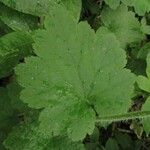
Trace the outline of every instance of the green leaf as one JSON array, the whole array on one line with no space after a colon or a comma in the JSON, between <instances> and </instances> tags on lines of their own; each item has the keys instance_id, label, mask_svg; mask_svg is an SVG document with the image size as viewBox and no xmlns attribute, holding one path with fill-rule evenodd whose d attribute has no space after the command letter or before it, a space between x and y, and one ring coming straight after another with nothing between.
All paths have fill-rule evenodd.
<instances>
[{"instance_id":1,"label":"green leaf","mask_svg":"<svg viewBox=\"0 0 150 150\"><path fill-rule=\"evenodd\" d=\"M150 35L150 26L149 25L146 25L142 26L142 31L145 35L146 34Z\"/></svg>"},{"instance_id":2,"label":"green leaf","mask_svg":"<svg viewBox=\"0 0 150 150\"><path fill-rule=\"evenodd\" d=\"M8 7L7 7L1 3L0 4L0 11L1 9L0 15L0 19L7 25L12 29L16 31L21 30L29 31L30 30L36 29L38 24L38 18L33 16L24 14L16 11Z\"/></svg>"},{"instance_id":3,"label":"green leaf","mask_svg":"<svg viewBox=\"0 0 150 150\"><path fill-rule=\"evenodd\" d=\"M137 81L140 88L141 89L147 92L150 92L150 79L146 77L142 76L138 76L138 77Z\"/></svg>"},{"instance_id":4,"label":"green leaf","mask_svg":"<svg viewBox=\"0 0 150 150\"><path fill-rule=\"evenodd\" d=\"M28 2L25 0L0 0L3 3L7 6L17 10L24 13L35 15L39 16L47 14L49 10L51 2L48 0L29 0Z\"/></svg>"},{"instance_id":5,"label":"green leaf","mask_svg":"<svg viewBox=\"0 0 150 150\"><path fill-rule=\"evenodd\" d=\"M144 38L144 35L141 30L140 24L135 16L134 12L130 11L128 11L128 8L124 5L122 5L115 10L113 10L107 7L103 9L102 14L102 21L107 28L115 34L117 38L120 42L122 47L124 48L128 45L132 43L139 42Z\"/></svg>"},{"instance_id":6,"label":"green leaf","mask_svg":"<svg viewBox=\"0 0 150 150\"><path fill-rule=\"evenodd\" d=\"M49 143L47 150L85 150L84 145L80 142L73 142L69 139L66 137L54 137L56 138L52 138Z\"/></svg>"},{"instance_id":7,"label":"green leaf","mask_svg":"<svg viewBox=\"0 0 150 150\"><path fill-rule=\"evenodd\" d=\"M146 19L144 17L141 21L141 29L144 34L146 34L150 35L150 25L147 25Z\"/></svg>"},{"instance_id":8,"label":"green leaf","mask_svg":"<svg viewBox=\"0 0 150 150\"><path fill-rule=\"evenodd\" d=\"M9 118L12 114L13 113L12 106L10 100L9 96L8 98L7 90L4 88L0 87L0 129L6 126L6 124L9 120Z\"/></svg>"},{"instance_id":9,"label":"green leaf","mask_svg":"<svg viewBox=\"0 0 150 150\"><path fill-rule=\"evenodd\" d=\"M106 4L107 4L111 7L109 8L115 9L119 6L120 2L123 2L125 5L134 7L135 11L138 15L144 16L144 15L147 11L147 14L150 10L150 1L148 0L105 0Z\"/></svg>"},{"instance_id":10,"label":"green leaf","mask_svg":"<svg viewBox=\"0 0 150 150\"><path fill-rule=\"evenodd\" d=\"M146 60L147 56L150 51L150 42L147 43L140 49L138 53L137 58L141 59Z\"/></svg>"},{"instance_id":11,"label":"green leaf","mask_svg":"<svg viewBox=\"0 0 150 150\"><path fill-rule=\"evenodd\" d=\"M128 134L124 134L119 132L117 132L115 136L115 138L118 144L121 148L121 150L134 150L135 144L134 146L134 142Z\"/></svg>"},{"instance_id":12,"label":"green leaf","mask_svg":"<svg viewBox=\"0 0 150 150\"><path fill-rule=\"evenodd\" d=\"M12 32L12 30L5 24L4 23L0 18L0 37L1 37L6 34L10 32Z\"/></svg>"},{"instance_id":13,"label":"green leaf","mask_svg":"<svg viewBox=\"0 0 150 150\"><path fill-rule=\"evenodd\" d=\"M61 134L65 134L66 131L63 130L66 128L67 128L67 132L69 137L74 141L78 141L80 139L84 139L86 133L91 134L92 134L93 130L95 126L95 115L92 109L85 104L82 104L82 102L78 101L78 99L73 100L72 96L67 98L64 98L64 100L60 99L61 103L56 106L52 108L50 107L43 110L40 116L39 121L41 122L40 127L42 133L48 135L52 135L57 136ZM53 133L52 131L51 129L53 129ZM70 100L71 102L68 101Z\"/></svg>"},{"instance_id":14,"label":"green leaf","mask_svg":"<svg viewBox=\"0 0 150 150\"><path fill-rule=\"evenodd\" d=\"M29 0L28 2L25 0L0 0L0 2L2 2L9 7L10 7L24 13L30 14L38 16L44 16L50 13L48 12L52 10L50 9L54 9L53 8L56 3L57 5L60 4L65 5L65 6L73 15L74 16L75 16L78 20L80 15L81 9L81 0Z\"/></svg>"},{"instance_id":15,"label":"green leaf","mask_svg":"<svg viewBox=\"0 0 150 150\"><path fill-rule=\"evenodd\" d=\"M105 0L106 4L108 4L112 9L116 9L120 4L120 0Z\"/></svg>"},{"instance_id":16,"label":"green leaf","mask_svg":"<svg viewBox=\"0 0 150 150\"><path fill-rule=\"evenodd\" d=\"M150 11L150 1L148 0L122 0L122 2L130 6L133 6L135 10L135 12L139 15L143 16L145 13Z\"/></svg>"},{"instance_id":17,"label":"green leaf","mask_svg":"<svg viewBox=\"0 0 150 150\"><path fill-rule=\"evenodd\" d=\"M37 127L31 124L28 126L22 126L24 125L16 127L11 131L13 132L10 132L7 138L4 142L4 144L7 149L14 150L21 150L19 149L26 150L31 150L29 149L36 150L44 150L44 147L45 149L48 143L48 140L46 140L39 136L37 131Z\"/></svg>"},{"instance_id":18,"label":"green leaf","mask_svg":"<svg viewBox=\"0 0 150 150\"><path fill-rule=\"evenodd\" d=\"M50 17L46 18L44 30L38 30L35 36L34 50L38 57L31 57L26 59L24 64L18 65L16 69L17 78L20 85L24 88L21 93L21 99L31 107L34 108L44 108L41 113L40 118L40 129L44 136L49 136L53 134L56 136L66 134L74 141L82 140L87 134L91 134L94 129L94 125L96 120L95 115L95 110L101 116L105 117L106 116L122 114L127 112L130 104L131 94L132 94L135 80L135 76L128 70L124 68L126 64L126 55L124 50L120 48L120 45L114 34L109 32L105 27L99 29L96 34L87 23L77 23L69 14L67 10L61 7L54 10Z\"/></svg>"},{"instance_id":19,"label":"green leaf","mask_svg":"<svg viewBox=\"0 0 150 150\"><path fill-rule=\"evenodd\" d=\"M34 150L70 150L84 150L84 149L83 145L79 142L77 144L77 142L75 143L69 140L68 138L64 137L57 137L49 139L46 139L41 136L38 131L38 128L36 124L31 124L27 125L23 125L15 127L11 133L8 136L4 143L4 144L7 149L14 150Z\"/></svg>"},{"instance_id":20,"label":"green leaf","mask_svg":"<svg viewBox=\"0 0 150 150\"><path fill-rule=\"evenodd\" d=\"M108 150L119 150L119 147L116 140L111 138L109 138L106 144L105 149Z\"/></svg>"},{"instance_id":21,"label":"green leaf","mask_svg":"<svg viewBox=\"0 0 150 150\"><path fill-rule=\"evenodd\" d=\"M137 79L137 82L140 88L145 91L148 92L150 92L150 52L147 57L147 67L146 71L147 77L141 76L140 75Z\"/></svg>"},{"instance_id":22,"label":"green leaf","mask_svg":"<svg viewBox=\"0 0 150 150\"><path fill-rule=\"evenodd\" d=\"M150 93L150 52L147 57L147 70L146 68L147 77L141 76L138 77L137 82L140 88L141 89L149 93ZM148 135L150 132L150 125L149 127L150 121L150 117L146 117L148 118L143 118L142 121L144 129ZM150 97L148 97L144 105L142 106L142 110L145 111L150 111Z\"/></svg>"},{"instance_id":23,"label":"green leaf","mask_svg":"<svg viewBox=\"0 0 150 150\"><path fill-rule=\"evenodd\" d=\"M16 118L14 114L13 106L12 106L10 98L9 98L7 89L3 87L0 87L0 150L7 150L4 147L3 143L4 139L8 136L7 135L10 131L12 127L16 122L15 118L16 120Z\"/></svg>"},{"instance_id":24,"label":"green leaf","mask_svg":"<svg viewBox=\"0 0 150 150\"><path fill-rule=\"evenodd\" d=\"M33 41L30 34L22 32L13 32L8 34L7 34L1 37L0 40L0 78L7 76L12 72L12 68L17 64L19 60L30 54L32 50L31 45L33 42Z\"/></svg>"},{"instance_id":25,"label":"green leaf","mask_svg":"<svg viewBox=\"0 0 150 150\"><path fill-rule=\"evenodd\" d=\"M20 93L22 89L22 88L17 82L14 76L13 78L12 76L11 81L7 86L8 95L11 101L12 106L14 110L17 110L22 113L24 110L28 108L29 109L27 106L27 105L24 104L20 99Z\"/></svg>"},{"instance_id":26,"label":"green leaf","mask_svg":"<svg viewBox=\"0 0 150 150\"><path fill-rule=\"evenodd\" d=\"M70 14L74 14L72 15L76 17L75 18L79 19L80 17L81 10L82 0L55 0L58 1L57 3L58 3L60 2L59 1L63 3L61 4L64 4L67 9L72 13Z\"/></svg>"},{"instance_id":27,"label":"green leaf","mask_svg":"<svg viewBox=\"0 0 150 150\"><path fill-rule=\"evenodd\" d=\"M143 118L142 121L144 130L146 131L147 135L149 135L150 131L150 117L146 117L148 118ZM150 111L150 97L148 97L145 103L142 107L142 110L145 111Z\"/></svg>"}]
</instances>

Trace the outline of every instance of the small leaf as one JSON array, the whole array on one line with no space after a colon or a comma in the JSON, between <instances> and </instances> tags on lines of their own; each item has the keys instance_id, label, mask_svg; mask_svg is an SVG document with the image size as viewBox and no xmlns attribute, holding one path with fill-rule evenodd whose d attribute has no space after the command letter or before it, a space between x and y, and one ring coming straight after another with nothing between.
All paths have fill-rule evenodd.
<instances>
[{"instance_id":1,"label":"small leaf","mask_svg":"<svg viewBox=\"0 0 150 150\"><path fill-rule=\"evenodd\" d=\"M149 93L150 93L150 52L147 57L147 70L146 68L147 77L141 76L138 77L137 82L140 88L141 89ZM147 136L150 132L150 125L149 127L150 121L150 117L145 117L147 118L143 118L142 121L145 132L146 130ZM150 97L148 97L146 101L143 105L142 107L142 111L150 111Z\"/></svg>"},{"instance_id":2,"label":"small leaf","mask_svg":"<svg viewBox=\"0 0 150 150\"><path fill-rule=\"evenodd\" d=\"M9 117L13 114L13 111L10 99L8 96L7 90L4 88L0 87L0 123L1 121L0 125L0 129L3 127L5 127L7 122L9 121Z\"/></svg>"},{"instance_id":3,"label":"small leaf","mask_svg":"<svg viewBox=\"0 0 150 150\"><path fill-rule=\"evenodd\" d=\"M135 11L137 14L143 16L147 11L147 14L150 10L150 1L148 0L123 0L121 1L127 4L127 5L132 6L134 7Z\"/></svg>"},{"instance_id":4,"label":"small leaf","mask_svg":"<svg viewBox=\"0 0 150 150\"><path fill-rule=\"evenodd\" d=\"M141 59L146 60L147 56L150 51L150 42L147 43L140 49L138 53L137 58Z\"/></svg>"},{"instance_id":5,"label":"small leaf","mask_svg":"<svg viewBox=\"0 0 150 150\"><path fill-rule=\"evenodd\" d=\"M116 140L111 138L109 138L106 144L105 149L108 150L119 150L119 147Z\"/></svg>"},{"instance_id":6,"label":"small leaf","mask_svg":"<svg viewBox=\"0 0 150 150\"><path fill-rule=\"evenodd\" d=\"M144 37L144 35L141 30L140 24L138 20L135 16L134 12L130 11L128 11L128 8L124 5L123 4L120 6L115 10L113 10L107 7L103 9L102 14L102 21L107 28L115 34L117 38L120 42L122 47L124 48L128 45L133 43L140 42Z\"/></svg>"},{"instance_id":7,"label":"small leaf","mask_svg":"<svg viewBox=\"0 0 150 150\"><path fill-rule=\"evenodd\" d=\"M105 0L106 3L113 9L115 9L119 6L120 2L123 2L125 5L134 7L135 11L138 15L144 16L144 14L150 12L150 1L148 0Z\"/></svg>"},{"instance_id":8,"label":"small leaf","mask_svg":"<svg viewBox=\"0 0 150 150\"><path fill-rule=\"evenodd\" d=\"M105 0L106 4L108 4L112 9L116 9L120 4L120 0Z\"/></svg>"},{"instance_id":9,"label":"small leaf","mask_svg":"<svg viewBox=\"0 0 150 150\"><path fill-rule=\"evenodd\" d=\"M0 38L0 78L7 76L9 76L12 71L13 67L18 63L20 59L24 58L26 56L30 55L32 52L31 44L33 43L33 40L30 34L17 31L19 32L13 32L5 35Z\"/></svg>"},{"instance_id":10,"label":"small leaf","mask_svg":"<svg viewBox=\"0 0 150 150\"><path fill-rule=\"evenodd\" d=\"M150 35L150 25L147 25L146 20L144 17L141 22L141 29L144 34L146 34Z\"/></svg>"},{"instance_id":11,"label":"small leaf","mask_svg":"<svg viewBox=\"0 0 150 150\"><path fill-rule=\"evenodd\" d=\"M33 16L24 14L16 11L8 7L7 7L1 3L0 4L0 11L1 9L0 15L0 19L13 30L18 31L29 31L37 28L38 24L38 18Z\"/></svg>"}]
</instances>

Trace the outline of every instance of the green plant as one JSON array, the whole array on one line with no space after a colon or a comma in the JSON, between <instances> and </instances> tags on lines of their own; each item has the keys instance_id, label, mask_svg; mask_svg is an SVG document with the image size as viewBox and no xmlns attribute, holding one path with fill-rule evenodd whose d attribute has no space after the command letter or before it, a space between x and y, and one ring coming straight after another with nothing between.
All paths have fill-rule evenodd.
<instances>
[{"instance_id":1,"label":"green plant","mask_svg":"<svg viewBox=\"0 0 150 150\"><path fill-rule=\"evenodd\" d=\"M30 0L28 3L24 0L0 0L0 84L0 149L17 150L80 150L84 149L91 150L118 150L137 149L141 150L150 148L148 139L150 130L150 114L149 103L150 83L149 79L150 69L149 39L150 29L150 5L148 0L90 0L86 1L74 0ZM109 134L105 138L103 132ZM144 66L140 69L139 65ZM122 143L126 143L125 147Z\"/></svg>"}]
</instances>

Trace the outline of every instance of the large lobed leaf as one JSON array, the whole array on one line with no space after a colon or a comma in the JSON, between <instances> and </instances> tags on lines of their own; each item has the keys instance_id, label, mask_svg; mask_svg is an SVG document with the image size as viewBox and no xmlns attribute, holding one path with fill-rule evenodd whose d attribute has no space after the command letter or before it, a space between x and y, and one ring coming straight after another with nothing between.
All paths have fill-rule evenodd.
<instances>
[{"instance_id":1,"label":"large lobed leaf","mask_svg":"<svg viewBox=\"0 0 150 150\"><path fill-rule=\"evenodd\" d=\"M68 135L74 141L82 140L87 134L91 134L94 129L96 118L95 110L101 117L126 113L130 105L130 100L133 89L133 85L136 77L128 70L124 68L126 64L126 55L124 50L120 48L120 45L114 34L109 32L105 27L101 27L96 33L91 29L87 23L77 23L69 14L67 10L62 7L55 8L50 16L46 18L44 30L38 30L35 36L34 50L38 57L31 57L26 59L24 64L17 65L16 72L19 84L24 88L21 93L21 99L31 107L37 109L43 108L39 117L40 125L40 131L44 137L64 135Z\"/></svg>"}]
</instances>

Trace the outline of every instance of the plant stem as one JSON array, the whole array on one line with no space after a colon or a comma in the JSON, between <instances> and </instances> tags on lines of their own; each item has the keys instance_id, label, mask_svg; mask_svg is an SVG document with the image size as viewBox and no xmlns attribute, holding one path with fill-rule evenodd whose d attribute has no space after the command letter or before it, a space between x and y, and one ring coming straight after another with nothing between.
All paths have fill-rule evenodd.
<instances>
[{"instance_id":1,"label":"plant stem","mask_svg":"<svg viewBox=\"0 0 150 150\"><path fill-rule=\"evenodd\" d=\"M97 118L96 122L112 122L123 121L133 119L141 119L145 118L150 117L150 111L139 111L137 112L132 112L125 114L115 115L111 116L99 117Z\"/></svg>"}]
</instances>

